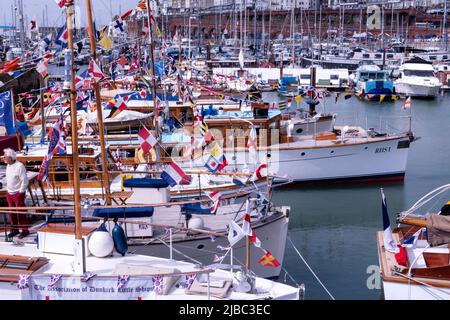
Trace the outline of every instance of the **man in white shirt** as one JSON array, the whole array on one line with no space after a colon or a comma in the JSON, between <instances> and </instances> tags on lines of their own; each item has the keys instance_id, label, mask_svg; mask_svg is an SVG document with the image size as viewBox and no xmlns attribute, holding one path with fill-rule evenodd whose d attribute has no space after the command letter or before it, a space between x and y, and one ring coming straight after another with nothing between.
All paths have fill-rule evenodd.
<instances>
[{"instance_id":1,"label":"man in white shirt","mask_svg":"<svg viewBox=\"0 0 450 320\"><path fill-rule=\"evenodd\" d=\"M25 207L25 194L28 187L28 180L25 166L20 162L16 160L16 152L12 149L8 148L4 150L4 161L7 165L6 171L7 191L7 201L9 207ZM20 212L12 211L10 213L10 220L12 227L11 231L8 235L9 239L19 234L19 229L23 230L18 237L23 238L29 234L28 225L28 220L24 211Z\"/></svg>"}]
</instances>

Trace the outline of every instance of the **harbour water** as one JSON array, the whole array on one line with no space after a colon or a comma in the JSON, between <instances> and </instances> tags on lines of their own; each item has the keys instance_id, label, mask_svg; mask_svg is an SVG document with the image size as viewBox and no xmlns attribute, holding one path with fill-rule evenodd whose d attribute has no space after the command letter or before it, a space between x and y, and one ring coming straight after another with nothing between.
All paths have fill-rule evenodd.
<instances>
[{"instance_id":1,"label":"harbour water","mask_svg":"<svg viewBox=\"0 0 450 320\"><path fill-rule=\"evenodd\" d=\"M383 297L378 276L378 259L376 250L375 231L382 229L382 224L380 187L384 188L392 227L395 223L395 217L398 212L408 208L423 195L435 188L450 182L450 167L448 163L450 158L450 123L450 95L442 95L433 100L412 100L412 130L420 139L412 143L409 155L405 180L400 183L381 183L361 184L286 188L275 192L274 200L291 206L289 236L304 258L333 296L337 299L379 299ZM403 100L390 103L376 103L363 102L354 97L346 100L341 96L336 105L334 94L325 100L326 111L338 113L338 124L358 118L363 126L367 115L369 123L384 123L384 118L392 119L395 127L401 129L408 129L408 119L394 119L409 115L409 110L402 110ZM305 299L331 299L302 261L288 240L286 247L284 265L286 269L298 282L305 283L306 287ZM438 209L450 199L443 198L428 209ZM278 280L284 282L284 272Z\"/></svg>"}]
</instances>

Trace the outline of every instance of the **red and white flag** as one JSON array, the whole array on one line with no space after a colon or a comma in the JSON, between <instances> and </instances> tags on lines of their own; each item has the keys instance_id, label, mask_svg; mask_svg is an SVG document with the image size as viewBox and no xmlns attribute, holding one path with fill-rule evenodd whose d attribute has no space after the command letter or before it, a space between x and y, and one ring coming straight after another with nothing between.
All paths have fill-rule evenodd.
<instances>
[{"instance_id":1,"label":"red and white flag","mask_svg":"<svg viewBox=\"0 0 450 320\"><path fill-rule=\"evenodd\" d=\"M213 203L210 209L210 210L212 214L216 213L217 210L219 206L221 199L221 195L218 191L214 191L210 193L205 192L208 197L210 198Z\"/></svg>"},{"instance_id":2,"label":"red and white flag","mask_svg":"<svg viewBox=\"0 0 450 320\"><path fill-rule=\"evenodd\" d=\"M47 70L49 62L47 59L43 59L40 63L38 63L36 67L36 71L44 78L45 78L47 74Z\"/></svg>"},{"instance_id":3,"label":"red and white flag","mask_svg":"<svg viewBox=\"0 0 450 320\"><path fill-rule=\"evenodd\" d=\"M249 148L249 152L251 153L256 151L256 139L257 141L256 129L252 127L250 130L247 146Z\"/></svg>"},{"instance_id":4,"label":"red and white flag","mask_svg":"<svg viewBox=\"0 0 450 320\"><path fill-rule=\"evenodd\" d=\"M127 95L124 99L122 96L118 96L118 97L115 101L115 105L118 109L118 110L122 111L126 109L127 108L127 104L126 102L128 99Z\"/></svg>"},{"instance_id":5,"label":"red and white flag","mask_svg":"<svg viewBox=\"0 0 450 320\"><path fill-rule=\"evenodd\" d=\"M89 64L88 72L91 76L91 78L95 80L97 82L102 79L106 77L101 70L94 60L91 60Z\"/></svg>"},{"instance_id":6,"label":"red and white flag","mask_svg":"<svg viewBox=\"0 0 450 320\"><path fill-rule=\"evenodd\" d=\"M292 103L292 98L288 98L287 101L287 107L290 108Z\"/></svg>"},{"instance_id":7,"label":"red and white flag","mask_svg":"<svg viewBox=\"0 0 450 320\"><path fill-rule=\"evenodd\" d=\"M74 1L72 0L55 0L55 1L60 8L63 8L64 6L73 4Z\"/></svg>"},{"instance_id":8,"label":"red and white flag","mask_svg":"<svg viewBox=\"0 0 450 320\"><path fill-rule=\"evenodd\" d=\"M148 131L145 127L139 131L138 136L139 142L143 151L144 151L144 154L149 152L157 143L157 141L151 133L152 132Z\"/></svg>"},{"instance_id":9,"label":"red and white flag","mask_svg":"<svg viewBox=\"0 0 450 320\"><path fill-rule=\"evenodd\" d=\"M256 236L255 232L252 230L251 225L251 218L249 214L249 202L247 199L246 208L246 212L242 226L243 233L249 237L250 242L254 244L257 247L261 247L261 243L259 239Z\"/></svg>"},{"instance_id":10,"label":"red and white flag","mask_svg":"<svg viewBox=\"0 0 450 320\"><path fill-rule=\"evenodd\" d=\"M411 97L408 97L402 107L402 109L406 110L407 109L411 109L412 104L411 103Z\"/></svg>"}]
</instances>

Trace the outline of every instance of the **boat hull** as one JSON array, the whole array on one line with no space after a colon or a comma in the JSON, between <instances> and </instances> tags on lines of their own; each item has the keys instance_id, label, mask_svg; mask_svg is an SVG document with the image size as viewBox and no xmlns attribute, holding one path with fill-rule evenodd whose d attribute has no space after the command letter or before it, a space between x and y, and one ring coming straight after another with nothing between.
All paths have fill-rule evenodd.
<instances>
[{"instance_id":1,"label":"boat hull","mask_svg":"<svg viewBox=\"0 0 450 320\"><path fill-rule=\"evenodd\" d=\"M429 85L431 86L414 84L400 82L396 82L395 84L396 92L403 95L407 96L416 97L430 98L434 98L438 95L440 87L442 86L438 85Z\"/></svg>"},{"instance_id":2,"label":"boat hull","mask_svg":"<svg viewBox=\"0 0 450 320\"><path fill-rule=\"evenodd\" d=\"M186 255L200 262L205 265L213 264L214 255L223 256L226 251L219 250L217 246L228 247L229 243L227 237L217 237L213 242L209 236L193 236L192 239L187 239L173 243L173 247L185 255L182 255L173 250L173 259L180 260L186 260ZM264 222L252 227L261 243L261 248L270 251L277 260L282 264L284 257L289 218L283 214L277 217L270 217ZM257 275L264 278L276 278L280 275L281 269L281 265L277 267L269 267L259 264L258 261L264 254L263 250L252 245L250 246L250 269ZM169 248L165 245L161 243L153 243L145 245L129 243L130 250L143 255L148 255L169 258L170 256ZM233 248L233 260L236 265L245 265L246 261L246 240L242 239ZM224 259L223 263L230 264L230 252Z\"/></svg>"},{"instance_id":3,"label":"boat hull","mask_svg":"<svg viewBox=\"0 0 450 320\"><path fill-rule=\"evenodd\" d=\"M304 148L292 146L288 143L280 145L279 149L269 149L270 156L270 166L269 171L279 177L288 177L297 182L318 182L348 180L356 181L361 180L371 180L387 178L391 179L402 180L405 174L410 142L407 136L363 143L358 143L345 145L337 144L325 147L312 147ZM248 151L226 151L226 157L228 161L228 170L242 170L249 169L249 156ZM265 156L267 151L259 151L258 157L260 163ZM200 160L194 164L198 166L203 166ZM181 165L188 165L188 162Z\"/></svg>"},{"instance_id":4,"label":"boat hull","mask_svg":"<svg viewBox=\"0 0 450 320\"><path fill-rule=\"evenodd\" d=\"M383 286L384 296L385 300L448 300L450 297L450 288L446 287L439 287L427 286L418 284L414 284L414 280L409 283L404 283L387 281L383 281Z\"/></svg>"}]
</instances>

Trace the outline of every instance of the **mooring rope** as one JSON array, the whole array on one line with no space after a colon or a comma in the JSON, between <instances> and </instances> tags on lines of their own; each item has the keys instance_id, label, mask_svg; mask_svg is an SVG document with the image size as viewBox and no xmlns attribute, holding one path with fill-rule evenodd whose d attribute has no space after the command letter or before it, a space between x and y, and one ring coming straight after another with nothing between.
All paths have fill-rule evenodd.
<instances>
[{"instance_id":1,"label":"mooring rope","mask_svg":"<svg viewBox=\"0 0 450 320\"><path fill-rule=\"evenodd\" d=\"M319 283L327 293L333 301L334 300L335 300L334 296L333 296L322 282L309 265L298 250L294 244L289 236L287 238L293 247L294 249L310 271Z\"/></svg>"}]
</instances>

